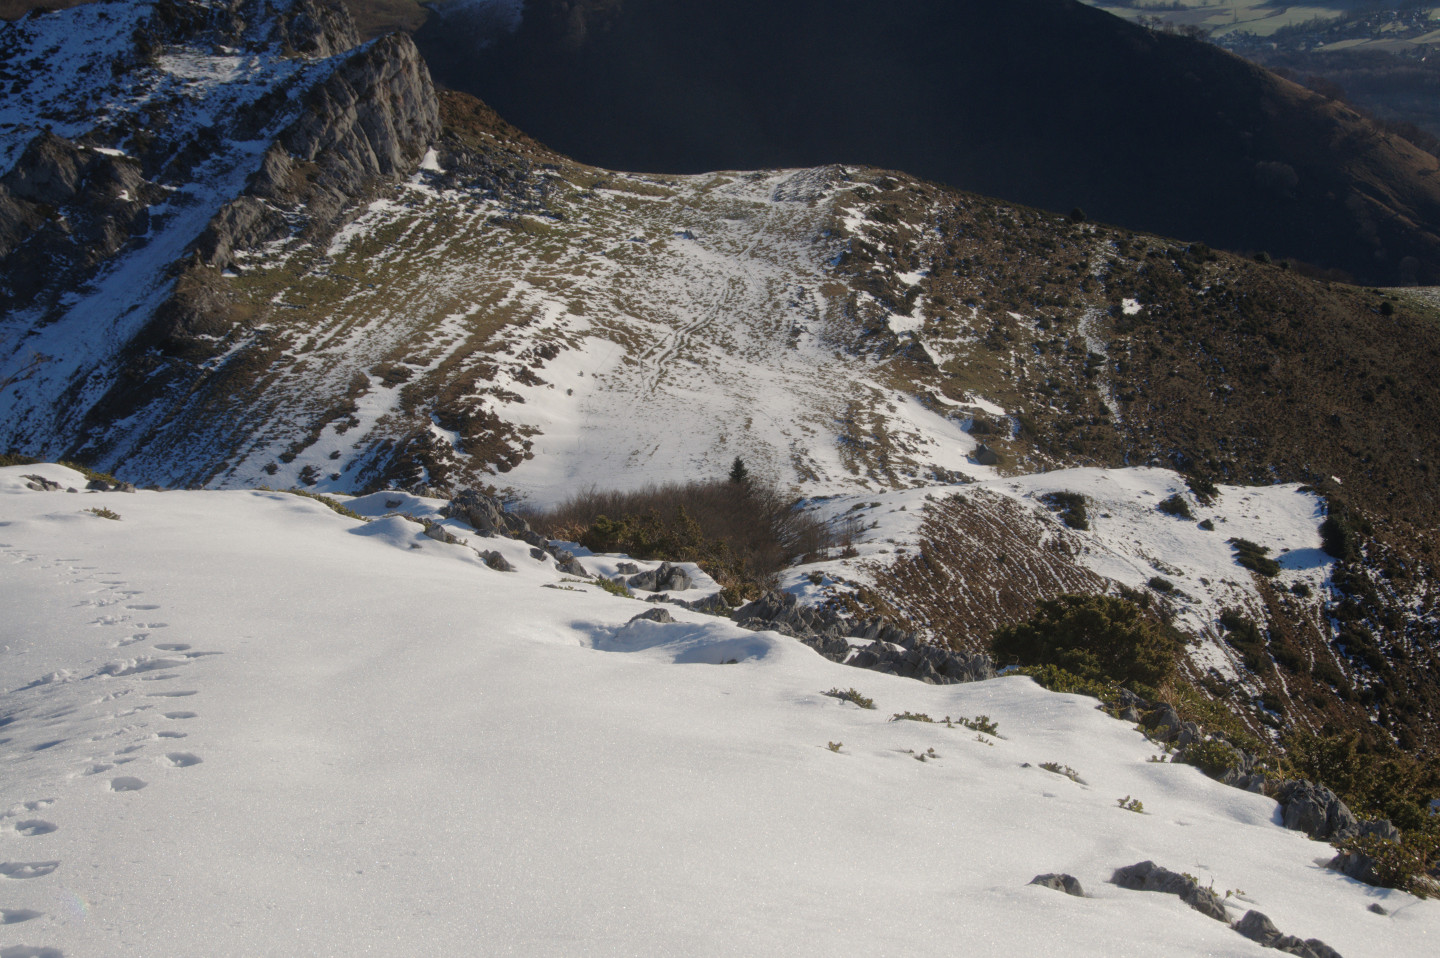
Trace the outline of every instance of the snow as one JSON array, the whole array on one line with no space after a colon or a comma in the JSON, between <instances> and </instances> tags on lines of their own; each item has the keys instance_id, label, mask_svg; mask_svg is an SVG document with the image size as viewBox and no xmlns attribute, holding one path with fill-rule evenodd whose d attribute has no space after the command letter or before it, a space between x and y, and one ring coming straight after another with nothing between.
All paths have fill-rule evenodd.
<instances>
[{"instance_id":1,"label":"snow","mask_svg":"<svg viewBox=\"0 0 1440 958\"><path fill-rule=\"evenodd\" d=\"M1320 938L1346 956L1422 956L1440 933L1440 909L1400 893L1367 887L1316 865L1331 849L1278 826L1273 801L1211 782L1192 768L1147 761L1157 747L1083 698L1046 693L1024 678L940 688L833 664L789 639L674 608L676 624L625 623L648 606L568 579L509 540L470 540L505 552L519 571L493 572L467 547L435 543L399 516L361 524L298 496L252 491L78 494L30 492L21 476L37 473L83 489L83 478L59 466L0 468L0 689L2 949L8 954L252 954L783 955L836 953L1009 955L1264 955L1257 946L1168 896L1125 891L1105 882L1115 868L1148 859L1231 891L1231 918L1258 907L1287 933ZM903 710L995 720L999 737L887 718ZM1025 884L1045 871L1075 874L1091 897L1080 899ZM879 702L868 712L820 693L854 686ZM1085 786L1037 768L1056 761L1079 770ZM403 511L432 512L439 503L396 493ZM1118 808L1123 796L1143 800L1144 815ZM82 511L100 505L122 516L112 522ZM385 493L353 503L379 513Z\"/></svg>"}]
</instances>

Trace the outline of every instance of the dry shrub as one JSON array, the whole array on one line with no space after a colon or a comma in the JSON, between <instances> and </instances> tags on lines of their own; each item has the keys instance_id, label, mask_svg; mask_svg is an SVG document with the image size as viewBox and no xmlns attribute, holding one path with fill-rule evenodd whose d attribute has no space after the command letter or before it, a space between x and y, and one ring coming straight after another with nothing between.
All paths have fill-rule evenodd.
<instances>
[{"instance_id":1,"label":"dry shrub","mask_svg":"<svg viewBox=\"0 0 1440 958\"><path fill-rule=\"evenodd\" d=\"M710 480L652 485L629 492L591 490L577 495L553 509L526 515L534 529L553 538L576 541L597 552L623 552L637 558L696 562L736 599L752 596L776 585L780 571L796 556L819 552L831 546L833 537L825 523L803 513L774 488L759 482Z\"/></svg>"}]
</instances>

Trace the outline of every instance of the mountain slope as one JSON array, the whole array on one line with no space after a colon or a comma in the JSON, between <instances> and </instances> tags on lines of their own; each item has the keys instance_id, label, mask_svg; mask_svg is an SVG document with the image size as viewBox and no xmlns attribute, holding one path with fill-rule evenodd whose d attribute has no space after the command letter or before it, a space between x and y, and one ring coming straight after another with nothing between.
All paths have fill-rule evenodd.
<instances>
[{"instance_id":1,"label":"mountain slope","mask_svg":"<svg viewBox=\"0 0 1440 958\"><path fill-rule=\"evenodd\" d=\"M71 494L28 490L25 472L77 487L85 477L57 466L0 469L0 590L15 599L1 625L0 886L6 890L0 948L17 955L414 952L621 955L774 955L871 949L915 955L950 954L961 939L970 955L1266 954L1223 922L1196 913L1174 897L1110 885L1113 870L1148 859L1213 884L1229 921L1258 909L1289 934L1321 939L1345 956L1418 955L1440 930L1440 911L1402 893L1370 888L1311 863L1333 849L1281 827L1273 800L1214 783L1189 766L1148 761L1159 747L1082 697L1046 693L1022 677L940 688L832 664L791 640L677 608L673 624L628 621L653 606L570 581L518 540L488 539L519 571L488 569L469 548L434 541L398 515L362 524L306 499L260 491ZM379 495L350 503L371 516L394 510L435 519L435 500ZM1073 874L1089 897L1075 898L1027 882L1052 871ZM872 712L822 693L854 684L877 701ZM994 722L989 735L938 722L944 715ZM899 711L934 715L936 723L886 720ZM616 558L585 557L596 571L613 571ZM1142 813L1117 807L1123 797L1142 801ZM1072 767L1079 782L1038 766ZM118 521L81 511L108 507Z\"/></svg>"},{"instance_id":2,"label":"mountain slope","mask_svg":"<svg viewBox=\"0 0 1440 958\"><path fill-rule=\"evenodd\" d=\"M899 8L860 0L726 0L698 5L649 0L543 0L530 3L515 35L470 27L472 4L444 3L416 37L441 83L476 94L547 144L587 162L618 169L676 172L853 163L900 170L965 189L1061 212L1080 206L1093 218L1244 252L1262 250L1346 271L1364 283L1440 282L1440 190L1435 159L1341 107L1208 44L1149 31L1070 0L926 0Z\"/></svg>"},{"instance_id":3,"label":"mountain slope","mask_svg":"<svg viewBox=\"0 0 1440 958\"><path fill-rule=\"evenodd\" d=\"M816 504L880 569L825 554L786 581L815 601L856 602L862 583L929 641L974 650L1001 624L1066 590L1136 590L1193 638L1191 677L1266 734L1338 722L1419 749L1438 735L1436 547L1440 315L1427 295L1312 282L1284 268L954 191L904 175L851 166L674 176L614 173L553 153L465 94L436 94L412 44L398 37L359 46L342 10L301 0L269 20L240 0L221 3L99 4L10 26L3 42L56 60L55 82L28 79L40 100L7 102L5 220L24 236L0 263L13 304L1 327L0 448L40 457L74 456L144 485L300 486L333 493L487 487L542 508L584 490L723 476L739 455L757 477ZM858 527L860 514L895 497L922 531L899 546ZM1284 566L1275 580L1237 565L1225 524L1206 530L1201 519L1247 528ZM1091 497L1093 529L1065 531L1038 496L1066 491ZM1242 612L1258 630L1242 655L1221 623L1226 608ZM1195 511L1190 521L1158 511L1175 494ZM77 23L109 41L66 47ZM1157 466L1149 479L1089 470ZM70 101L94 104L104 122L64 110ZM62 192L42 216L37 184ZM1322 557L1320 523L1330 517L1337 530ZM1124 542L1131 518L1144 514L1143 534Z\"/></svg>"}]
</instances>

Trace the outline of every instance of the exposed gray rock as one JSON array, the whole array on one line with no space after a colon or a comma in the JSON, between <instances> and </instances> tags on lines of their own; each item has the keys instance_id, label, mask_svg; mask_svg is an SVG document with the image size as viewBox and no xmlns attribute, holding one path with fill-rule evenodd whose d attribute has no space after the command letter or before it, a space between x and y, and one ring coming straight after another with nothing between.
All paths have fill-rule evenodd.
<instances>
[{"instance_id":1,"label":"exposed gray rock","mask_svg":"<svg viewBox=\"0 0 1440 958\"><path fill-rule=\"evenodd\" d=\"M910 649L877 640L856 652L846 663L854 666L916 679L929 684L944 685L986 680L996 676L993 660L986 654L969 655L932 645L918 645Z\"/></svg>"},{"instance_id":2,"label":"exposed gray rock","mask_svg":"<svg viewBox=\"0 0 1440 958\"><path fill-rule=\"evenodd\" d=\"M668 609L661 607L655 607L632 617L629 621L631 623L641 620L649 621L659 623L672 623L676 621Z\"/></svg>"},{"instance_id":3,"label":"exposed gray rock","mask_svg":"<svg viewBox=\"0 0 1440 958\"><path fill-rule=\"evenodd\" d=\"M1121 887L1133 890L1157 892L1176 895L1190 907L1216 920L1229 922L1223 902L1215 892L1200 887L1195 880L1157 865L1152 861L1145 861L1134 865L1117 869L1112 876L1111 882Z\"/></svg>"},{"instance_id":4,"label":"exposed gray rock","mask_svg":"<svg viewBox=\"0 0 1440 958\"><path fill-rule=\"evenodd\" d=\"M684 602L685 607L700 612L708 614L726 616L730 614L731 608L725 601L720 593L716 592L701 599L690 602Z\"/></svg>"},{"instance_id":5,"label":"exposed gray rock","mask_svg":"<svg viewBox=\"0 0 1440 958\"><path fill-rule=\"evenodd\" d=\"M1085 897L1083 889L1079 881L1071 875L1055 873L1037 875L1029 884L1037 885L1061 891L1076 897Z\"/></svg>"},{"instance_id":6,"label":"exposed gray rock","mask_svg":"<svg viewBox=\"0 0 1440 958\"><path fill-rule=\"evenodd\" d=\"M30 304L44 292L53 297L78 284L118 252L134 243L150 229L149 206L163 199L165 192L145 177L138 159L96 151L46 131L33 138L13 168L0 179L0 281L6 292L0 299L0 307L7 308Z\"/></svg>"},{"instance_id":7,"label":"exposed gray rock","mask_svg":"<svg viewBox=\"0 0 1440 958\"><path fill-rule=\"evenodd\" d=\"M1153 737L1161 741L1171 741L1179 737L1184 724L1172 706L1166 704L1162 704L1143 716L1141 723L1145 728L1151 730Z\"/></svg>"},{"instance_id":8,"label":"exposed gray rock","mask_svg":"<svg viewBox=\"0 0 1440 958\"><path fill-rule=\"evenodd\" d=\"M1303 831L1312 838L1324 840L1345 834L1353 834L1360 823L1347 806L1329 789L1305 780L1287 780L1277 787L1272 795L1281 804L1282 824L1289 829Z\"/></svg>"},{"instance_id":9,"label":"exposed gray rock","mask_svg":"<svg viewBox=\"0 0 1440 958\"><path fill-rule=\"evenodd\" d=\"M85 487L87 491L136 493L136 488L133 484L126 482L111 482L101 479L91 479Z\"/></svg>"},{"instance_id":10,"label":"exposed gray rock","mask_svg":"<svg viewBox=\"0 0 1440 958\"><path fill-rule=\"evenodd\" d=\"M1378 915L1386 916L1390 913L1385 908L1378 903L1372 903L1368 908L1369 911Z\"/></svg>"},{"instance_id":11,"label":"exposed gray rock","mask_svg":"<svg viewBox=\"0 0 1440 958\"><path fill-rule=\"evenodd\" d=\"M668 562L663 562L658 568L637 574L628 579L627 584L633 589L656 592L684 591L692 588L692 581L685 570Z\"/></svg>"},{"instance_id":12,"label":"exposed gray rock","mask_svg":"<svg viewBox=\"0 0 1440 958\"><path fill-rule=\"evenodd\" d=\"M27 480L27 488L36 491L61 491L64 487L60 483L52 481L38 475L31 475L27 474L20 477Z\"/></svg>"},{"instance_id":13,"label":"exposed gray rock","mask_svg":"<svg viewBox=\"0 0 1440 958\"><path fill-rule=\"evenodd\" d=\"M465 489L455 496L440 510L442 515L462 521L469 525L478 533L484 536L500 535L517 538L531 531L527 522L519 517L507 512L500 500L473 489Z\"/></svg>"},{"instance_id":14,"label":"exposed gray rock","mask_svg":"<svg viewBox=\"0 0 1440 958\"><path fill-rule=\"evenodd\" d=\"M639 566L632 562L624 561L617 564L616 569L617 573L625 575L634 575L640 572Z\"/></svg>"},{"instance_id":15,"label":"exposed gray rock","mask_svg":"<svg viewBox=\"0 0 1440 958\"><path fill-rule=\"evenodd\" d=\"M1181 726L1177 740L1177 745L1182 749L1192 744L1203 741L1203 733L1197 723L1193 722L1184 722Z\"/></svg>"},{"instance_id":16,"label":"exposed gray rock","mask_svg":"<svg viewBox=\"0 0 1440 958\"><path fill-rule=\"evenodd\" d=\"M479 554L488 567L497 571L506 572L516 571L514 567L502 554L497 551L480 551Z\"/></svg>"},{"instance_id":17,"label":"exposed gray rock","mask_svg":"<svg viewBox=\"0 0 1440 958\"><path fill-rule=\"evenodd\" d=\"M1237 932L1265 947L1306 958L1341 958L1337 952L1318 939L1303 940L1297 937L1281 933L1266 915L1251 909L1233 927Z\"/></svg>"},{"instance_id":18,"label":"exposed gray rock","mask_svg":"<svg viewBox=\"0 0 1440 958\"><path fill-rule=\"evenodd\" d=\"M544 561L544 560L548 554L541 548L531 546L530 553L531 557L537 561Z\"/></svg>"},{"instance_id":19,"label":"exposed gray rock","mask_svg":"<svg viewBox=\"0 0 1440 958\"><path fill-rule=\"evenodd\" d=\"M857 667L913 678L932 684L955 684L995 677L994 663L987 654L967 655L936 646L922 644L914 633L900 628L883 618L856 621L843 618L828 609L804 606L793 593L770 592L737 610L732 615L740 626L754 631L771 630L797 638L827 658ZM853 646L849 639L869 640L869 645L852 654Z\"/></svg>"},{"instance_id":20,"label":"exposed gray rock","mask_svg":"<svg viewBox=\"0 0 1440 958\"><path fill-rule=\"evenodd\" d=\"M427 538L447 544L462 544L462 540L451 533L440 524L431 522L426 524L423 533Z\"/></svg>"},{"instance_id":21,"label":"exposed gray rock","mask_svg":"<svg viewBox=\"0 0 1440 958\"><path fill-rule=\"evenodd\" d=\"M289 124L268 150L246 194L229 204L213 219L196 245L200 256L221 269L231 264L235 252L287 236L292 228L285 211L303 211L312 232L330 227L344 208L377 180L392 180L413 171L430 145L440 139L438 104L428 70L408 34L392 34L357 50L324 82L306 94L302 114Z\"/></svg>"},{"instance_id":22,"label":"exposed gray rock","mask_svg":"<svg viewBox=\"0 0 1440 958\"><path fill-rule=\"evenodd\" d=\"M557 559L557 565L559 569L567 574L582 578L593 578L592 574L572 555L568 553L563 553L570 557L562 561Z\"/></svg>"}]
</instances>

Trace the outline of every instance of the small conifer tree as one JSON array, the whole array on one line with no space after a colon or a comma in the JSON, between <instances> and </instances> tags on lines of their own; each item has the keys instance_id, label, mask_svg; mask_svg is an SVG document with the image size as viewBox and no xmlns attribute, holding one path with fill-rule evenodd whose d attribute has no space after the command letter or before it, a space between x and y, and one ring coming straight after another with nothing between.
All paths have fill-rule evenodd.
<instances>
[{"instance_id":1,"label":"small conifer tree","mask_svg":"<svg viewBox=\"0 0 1440 958\"><path fill-rule=\"evenodd\" d=\"M744 486L749 484L750 480L748 469L740 456L736 456L732 464L729 475L729 482L738 486Z\"/></svg>"}]
</instances>

